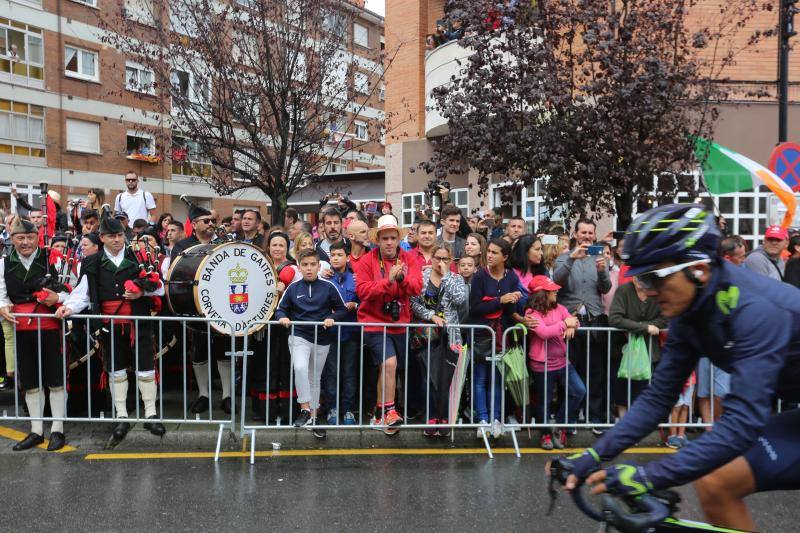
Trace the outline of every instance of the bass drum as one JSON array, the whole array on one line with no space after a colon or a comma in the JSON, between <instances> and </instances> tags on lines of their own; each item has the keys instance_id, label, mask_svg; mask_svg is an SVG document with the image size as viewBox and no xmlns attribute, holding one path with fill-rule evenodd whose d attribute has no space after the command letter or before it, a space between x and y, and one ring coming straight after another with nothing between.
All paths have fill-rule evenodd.
<instances>
[{"instance_id":1,"label":"bass drum","mask_svg":"<svg viewBox=\"0 0 800 533\"><path fill-rule=\"evenodd\" d=\"M242 336L262 329L265 325L253 323L270 319L278 303L277 276L271 261L254 245L237 242L228 242L219 244L198 244L180 253L172 263L167 274L167 301L170 309L176 316L201 317L218 320L209 323L216 332L226 335ZM206 331L205 322L190 322L188 326Z\"/></svg>"}]
</instances>

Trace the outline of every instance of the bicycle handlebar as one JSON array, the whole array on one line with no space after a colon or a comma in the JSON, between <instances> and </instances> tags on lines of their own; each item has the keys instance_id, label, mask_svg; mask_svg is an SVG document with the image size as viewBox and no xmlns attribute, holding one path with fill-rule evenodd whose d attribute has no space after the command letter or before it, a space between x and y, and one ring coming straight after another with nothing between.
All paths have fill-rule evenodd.
<instances>
[{"instance_id":1,"label":"bicycle handlebar","mask_svg":"<svg viewBox=\"0 0 800 533\"><path fill-rule=\"evenodd\" d=\"M617 496L604 494L601 499L602 510L595 509L586 501L583 482L571 492L571 498L580 511L593 520L610 524L623 533L639 533L647 530L662 522L672 514L671 506L655 496L646 495L633 499L624 499L626 505L621 504ZM556 482L563 486L572 472L572 464L563 458L553 459L550 465L550 478L551 512L558 492L553 486ZM674 505L678 497L676 493L669 491L664 493L665 499Z\"/></svg>"}]
</instances>

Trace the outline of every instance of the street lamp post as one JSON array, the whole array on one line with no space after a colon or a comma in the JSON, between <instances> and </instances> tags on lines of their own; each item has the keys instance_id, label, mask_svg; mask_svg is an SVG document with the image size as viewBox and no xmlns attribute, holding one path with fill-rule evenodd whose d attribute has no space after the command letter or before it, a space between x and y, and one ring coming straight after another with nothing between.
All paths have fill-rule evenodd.
<instances>
[{"instance_id":1,"label":"street lamp post","mask_svg":"<svg viewBox=\"0 0 800 533\"><path fill-rule=\"evenodd\" d=\"M799 0L782 0L781 5L779 24L780 25L779 62L779 144L788 141L788 93L789 59L790 39L797 34L794 27L794 15L800 11L796 6Z\"/></svg>"}]
</instances>

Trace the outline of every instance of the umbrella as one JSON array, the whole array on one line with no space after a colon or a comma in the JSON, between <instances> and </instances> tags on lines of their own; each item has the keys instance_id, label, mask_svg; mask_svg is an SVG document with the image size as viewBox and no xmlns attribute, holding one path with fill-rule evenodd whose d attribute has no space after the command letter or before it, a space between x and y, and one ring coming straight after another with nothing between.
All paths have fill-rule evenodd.
<instances>
[{"instance_id":1,"label":"umbrella","mask_svg":"<svg viewBox=\"0 0 800 533\"><path fill-rule=\"evenodd\" d=\"M457 420L461 397L469 365L468 354L469 350L467 345L462 345L458 351L458 357L454 373L451 382L449 392L449 403L448 420L451 425Z\"/></svg>"},{"instance_id":2,"label":"umbrella","mask_svg":"<svg viewBox=\"0 0 800 533\"><path fill-rule=\"evenodd\" d=\"M517 343L517 328L525 328L519 324L512 333L514 339L515 345L507 349L501 359L502 366L506 388L508 389L517 405L521 407L526 406L529 402L528 377L528 371L526 363L526 356L523 345Z\"/></svg>"}]
</instances>

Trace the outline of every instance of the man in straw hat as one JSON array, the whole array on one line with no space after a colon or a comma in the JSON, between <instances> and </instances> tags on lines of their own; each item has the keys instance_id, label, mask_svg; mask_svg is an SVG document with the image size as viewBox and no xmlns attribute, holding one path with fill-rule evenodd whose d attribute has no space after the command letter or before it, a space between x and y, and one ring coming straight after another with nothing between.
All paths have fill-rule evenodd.
<instances>
[{"instance_id":1,"label":"man in straw hat","mask_svg":"<svg viewBox=\"0 0 800 533\"><path fill-rule=\"evenodd\" d=\"M378 221L377 228L370 231L370 240L379 245L357 262L355 274L357 294L361 301L357 314L359 323L389 323L408 324L411 318L410 297L420 294L422 284L421 268L411 254L400 249L399 243L406 231L398 227L397 219L392 215L382 215ZM403 421L395 408L396 369L405 363L406 328L400 327L365 326L364 331L364 341L379 369L376 412L371 424L388 435L395 435Z\"/></svg>"},{"instance_id":2,"label":"man in straw hat","mask_svg":"<svg viewBox=\"0 0 800 533\"><path fill-rule=\"evenodd\" d=\"M142 269L134 253L126 246L124 229L120 221L106 213L100 221L100 235L103 245L103 250L84 259L81 268L81 276L76 287L62 308L57 311L56 316L65 318L91 307L92 313L110 316L150 316L151 299L144 296L160 296L164 294L163 284L147 276L141 276ZM139 321L138 325L131 320L122 319L113 321L113 337L110 332L109 321L105 321L100 340L106 363L116 415L120 421L115 424L108 447L114 447L125 438L131 427L127 421L128 367L135 370L141 399L144 405L144 417L153 420L143 425L152 435L163 436L167 431L159 421L156 408L157 390L155 363L152 347L152 321Z\"/></svg>"},{"instance_id":3,"label":"man in straw hat","mask_svg":"<svg viewBox=\"0 0 800 533\"><path fill-rule=\"evenodd\" d=\"M61 321L51 318L14 317L11 313L51 313L57 303L64 301L69 295L65 292L56 292L44 287L47 279L56 279L57 273L54 267L48 264L46 254L38 246L38 231L34 223L16 216L10 228L13 249L8 257L0 261L0 316L15 325L16 332L17 374L31 418L42 418L45 401L43 387L48 387L53 420L50 439L47 449L51 451L61 449L65 443L62 418L65 414L66 399L64 385L64 361L60 343ZM30 433L12 448L16 451L26 450L44 443L42 420L32 420Z\"/></svg>"}]
</instances>

